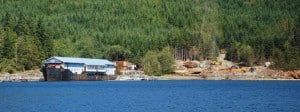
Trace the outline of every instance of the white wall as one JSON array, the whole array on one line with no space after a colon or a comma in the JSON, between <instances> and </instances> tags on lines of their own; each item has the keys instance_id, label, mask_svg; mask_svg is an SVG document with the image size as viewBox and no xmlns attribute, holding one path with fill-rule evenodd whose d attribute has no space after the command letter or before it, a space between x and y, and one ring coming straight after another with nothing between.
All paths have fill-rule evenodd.
<instances>
[{"instance_id":1,"label":"white wall","mask_svg":"<svg viewBox=\"0 0 300 112\"><path fill-rule=\"evenodd\" d=\"M115 70L117 69L113 68L107 68L106 70L106 74L109 75L115 75Z\"/></svg>"},{"instance_id":2,"label":"white wall","mask_svg":"<svg viewBox=\"0 0 300 112\"><path fill-rule=\"evenodd\" d=\"M98 65L87 65L86 67L86 71L97 72L105 72L104 66Z\"/></svg>"},{"instance_id":3,"label":"white wall","mask_svg":"<svg viewBox=\"0 0 300 112\"><path fill-rule=\"evenodd\" d=\"M72 73L77 74L75 73L79 74L83 74L82 73L84 70L84 64L72 63L66 63L65 65L64 63L64 68L67 69L69 69Z\"/></svg>"},{"instance_id":4,"label":"white wall","mask_svg":"<svg viewBox=\"0 0 300 112\"><path fill-rule=\"evenodd\" d=\"M116 68L112 65L108 66L94 65L86 65L86 68L84 64L72 63L65 63L64 66L65 69L69 69L72 73L76 74L77 73L78 75L83 73L82 72L86 70L88 72L104 72L108 75L115 75L115 72Z\"/></svg>"}]
</instances>

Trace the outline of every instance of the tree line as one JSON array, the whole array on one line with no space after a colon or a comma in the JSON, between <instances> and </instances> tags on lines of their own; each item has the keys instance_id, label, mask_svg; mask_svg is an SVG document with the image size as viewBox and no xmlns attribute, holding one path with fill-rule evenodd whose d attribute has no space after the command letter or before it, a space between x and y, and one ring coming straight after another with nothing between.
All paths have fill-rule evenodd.
<instances>
[{"instance_id":1,"label":"tree line","mask_svg":"<svg viewBox=\"0 0 300 112\"><path fill-rule=\"evenodd\" d=\"M191 59L202 60L209 59L214 60L218 55L220 49L226 49L227 59L236 62L242 62L244 66L262 65L266 61L273 62L273 68L279 69L292 70L300 69L300 44L300 7L300 2L291 0L262 0L258 1L254 0L146 0L139 1L123 0L75 0L71 1L53 0L2 0L0 4L0 67L2 72L28 70L38 68L43 60L52 56L63 56L97 58L104 58L112 60L128 60L143 66L145 55L155 54L167 47L170 48L175 59Z\"/></svg>"}]
</instances>

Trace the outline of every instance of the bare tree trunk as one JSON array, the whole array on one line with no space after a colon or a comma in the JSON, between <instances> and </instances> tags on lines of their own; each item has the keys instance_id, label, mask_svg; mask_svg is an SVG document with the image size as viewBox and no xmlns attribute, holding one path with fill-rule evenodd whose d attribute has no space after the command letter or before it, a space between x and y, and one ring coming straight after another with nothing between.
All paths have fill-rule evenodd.
<instances>
[{"instance_id":1,"label":"bare tree trunk","mask_svg":"<svg viewBox=\"0 0 300 112\"><path fill-rule=\"evenodd\" d=\"M185 61L183 57L183 48L181 48L181 56L182 60L184 60Z\"/></svg>"}]
</instances>

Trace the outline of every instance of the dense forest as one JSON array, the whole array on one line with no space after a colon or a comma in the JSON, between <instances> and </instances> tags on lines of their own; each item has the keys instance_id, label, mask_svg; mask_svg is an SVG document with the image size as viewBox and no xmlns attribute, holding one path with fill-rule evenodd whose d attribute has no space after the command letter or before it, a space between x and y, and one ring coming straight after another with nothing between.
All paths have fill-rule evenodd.
<instances>
[{"instance_id":1,"label":"dense forest","mask_svg":"<svg viewBox=\"0 0 300 112\"><path fill-rule=\"evenodd\" d=\"M148 59L154 59L164 61L157 56L152 57L148 55L166 54L166 48L178 59L190 59L203 60L208 59L215 60L221 49L225 50L227 55L227 59L232 61L241 63L245 66L261 65L267 61L272 62L272 67L276 69L291 70L295 70L300 69L300 1L290 0L135 0L137 1L129 0L0 0L0 72L13 72L34 69L38 68L43 60L52 56L62 56L96 58L105 58L111 60L127 60L140 64Z\"/></svg>"}]
</instances>

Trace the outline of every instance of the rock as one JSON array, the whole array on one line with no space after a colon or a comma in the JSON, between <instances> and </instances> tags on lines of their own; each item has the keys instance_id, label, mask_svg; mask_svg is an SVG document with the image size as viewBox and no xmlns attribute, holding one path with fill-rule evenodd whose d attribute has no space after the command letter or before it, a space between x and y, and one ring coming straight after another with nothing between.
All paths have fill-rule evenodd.
<instances>
[{"instance_id":1,"label":"rock","mask_svg":"<svg viewBox=\"0 0 300 112\"><path fill-rule=\"evenodd\" d=\"M189 61L190 62L185 62L183 66L185 66L187 68L196 68L197 66L197 64L193 62Z\"/></svg>"},{"instance_id":2,"label":"rock","mask_svg":"<svg viewBox=\"0 0 300 112\"><path fill-rule=\"evenodd\" d=\"M269 67L271 64L271 62L265 62L264 66L267 67Z\"/></svg>"}]
</instances>

